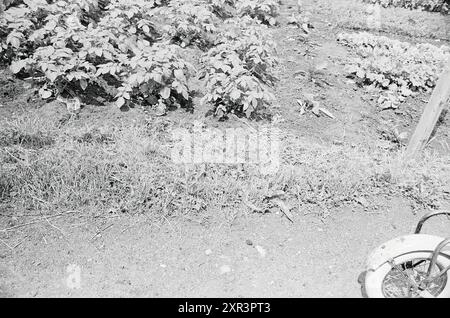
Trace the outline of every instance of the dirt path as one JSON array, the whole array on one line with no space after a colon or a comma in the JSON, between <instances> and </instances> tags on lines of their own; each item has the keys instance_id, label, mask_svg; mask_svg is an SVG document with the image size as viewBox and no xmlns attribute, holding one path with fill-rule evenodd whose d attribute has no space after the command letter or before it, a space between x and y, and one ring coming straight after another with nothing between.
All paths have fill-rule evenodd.
<instances>
[{"instance_id":1,"label":"dirt path","mask_svg":"<svg viewBox=\"0 0 450 318\"><path fill-rule=\"evenodd\" d=\"M402 201L393 201L385 211L376 214L348 209L337 211L323 222L313 216L297 215L293 224L280 215L250 215L246 218L237 220L232 226L203 226L188 222L168 223L159 226L146 224L144 220L118 219L104 220L104 225L96 224L101 228L107 228L101 236L95 237L97 227L90 223L69 228L67 219L53 222L65 235L47 225L37 226L33 229L34 235L12 251L2 246L0 250L1 296L61 297L231 297L361 297L357 278L363 268L367 253L379 244L398 235L411 232L417 219ZM80 271L80 286L70 281L77 267ZM438 235L439 224L434 224L429 227ZM262 247L267 254L259 253L256 246Z\"/></svg>"}]
</instances>

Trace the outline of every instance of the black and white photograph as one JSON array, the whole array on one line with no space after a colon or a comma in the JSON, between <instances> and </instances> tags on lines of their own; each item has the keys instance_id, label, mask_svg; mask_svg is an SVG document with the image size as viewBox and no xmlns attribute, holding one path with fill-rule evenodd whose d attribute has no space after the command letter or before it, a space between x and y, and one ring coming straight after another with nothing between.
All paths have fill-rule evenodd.
<instances>
[{"instance_id":1,"label":"black and white photograph","mask_svg":"<svg viewBox=\"0 0 450 318\"><path fill-rule=\"evenodd\" d=\"M275 313L283 307L275 301L310 298L450 298L450 0L0 0L0 298L122 298L171 299L166 312L211 315L219 313Z\"/></svg>"}]
</instances>

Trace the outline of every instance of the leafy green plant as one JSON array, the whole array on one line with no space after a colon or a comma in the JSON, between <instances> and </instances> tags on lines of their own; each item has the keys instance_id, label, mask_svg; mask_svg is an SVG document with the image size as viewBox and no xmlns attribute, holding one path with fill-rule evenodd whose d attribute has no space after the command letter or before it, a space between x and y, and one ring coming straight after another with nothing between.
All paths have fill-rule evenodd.
<instances>
[{"instance_id":1,"label":"leafy green plant","mask_svg":"<svg viewBox=\"0 0 450 318\"><path fill-rule=\"evenodd\" d=\"M447 0L362 0L367 3L379 4L384 7L401 7L411 9L419 9L427 11L437 12L448 13L450 6L449 7L450 2Z\"/></svg>"},{"instance_id":2,"label":"leafy green plant","mask_svg":"<svg viewBox=\"0 0 450 318\"><path fill-rule=\"evenodd\" d=\"M274 42L263 35L266 29L266 27L249 18L245 19L240 18L238 22L237 19L230 19L226 25L230 26L229 31L222 32L218 37L215 45L224 44L229 46L236 52L244 63L246 68L256 77L265 84L272 85L275 79L272 73L273 68L278 62L275 56L276 52L276 46Z\"/></svg>"},{"instance_id":3,"label":"leafy green plant","mask_svg":"<svg viewBox=\"0 0 450 318\"><path fill-rule=\"evenodd\" d=\"M71 16L77 19L84 27L91 23L96 23L105 11L109 3L107 0L84 0L51 2L46 0L26 0L18 6L14 6L5 11L0 18L0 38L1 42L0 51L0 59L5 62L9 62L16 57L23 57L31 55L35 49L49 42L49 37L60 30L56 27L61 27L60 23L65 23L66 17Z\"/></svg>"},{"instance_id":4,"label":"leafy green plant","mask_svg":"<svg viewBox=\"0 0 450 318\"><path fill-rule=\"evenodd\" d=\"M127 100L137 99L154 105L157 99L159 103L169 104L178 103L182 104L189 100L189 89L187 83L189 75L193 69L190 64L178 58L177 53L177 47L173 45L161 44L157 44L134 56L129 60L122 62L125 69L121 74L122 86L118 88L117 101L118 106L122 106ZM110 67L101 71L106 70L110 71Z\"/></svg>"},{"instance_id":5,"label":"leafy green plant","mask_svg":"<svg viewBox=\"0 0 450 318\"><path fill-rule=\"evenodd\" d=\"M212 103L215 107L215 111L221 118L221 115L232 111L243 113L248 117L259 108L266 104L273 98L261 82L247 70L236 52L226 47L226 45L221 45L208 52L209 63L216 67L210 67L206 76L206 87L207 93L203 100Z\"/></svg>"},{"instance_id":6,"label":"leafy green plant","mask_svg":"<svg viewBox=\"0 0 450 318\"><path fill-rule=\"evenodd\" d=\"M209 102L214 106L215 112L220 117L229 112L244 113L248 118L260 108L270 104L274 97L269 88L275 79L272 74L272 70L277 61L273 54L274 50L274 43L261 37L261 26L249 26L240 29L240 33L232 31L221 33L220 42L213 48L208 51L203 58L207 93L203 98L203 102Z\"/></svg>"},{"instance_id":7,"label":"leafy green plant","mask_svg":"<svg viewBox=\"0 0 450 318\"><path fill-rule=\"evenodd\" d=\"M161 37L151 21L154 13L152 9L161 2L137 1L126 3L114 0L102 8L94 1L79 0L75 4L62 1L55 4L48 4L43 0L35 0L17 8L12 8L6 11L6 29L9 33L3 38L2 45L7 54L3 56L4 60L12 60L10 67L13 73L30 78L40 87L39 92L42 98L63 95L81 95L88 89L92 89L107 100L115 100L120 107L130 102L167 103L176 100L183 102L189 98L187 80L192 67L178 57L176 46L165 43L154 44ZM82 12L92 13L92 19L83 24ZM20 23L18 28L13 23L13 17Z\"/></svg>"},{"instance_id":8,"label":"leafy green plant","mask_svg":"<svg viewBox=\"0 0 450 318\"><path fill-rule=\"evenodd\" d=\"M228 18L232 17L235 11L235 6L237 2L237 0L207 0L207 2L210 6L211 7L211 11L216 15L221 18Z\"/></svg>"},{"instance_id":9,"label":"leafy green plant","mask_svg":"<svg viewBox=\"0 0 450 318\"><path fill-rule=\"evenodd\" d=\"M236 8L238 12L241 16L246 15L257 19L263 23L273 26L277 24L276 18L279 12L280 4L278 0L243 0L236 3Z\"/></svg>"},{"instance_id":10,"label":"leafy green plant","mask_svg":"<svg viewBox=\"0 0 450 318\"><path fill-rule=\"evenodd\" d=\"M159 10L159 16L163 18L161 23L166 34L171 41L184 47L192 44L196 44L201 47L205 47L210 45L212 41L211 33L215 32L218 17L213 13L213 8L207 1L201 0L184 1L182 0L172 0L167 7L164 7Z\"/></svg>"},{"instance_id":11,"label":"leafy green plant","mask_svg":"<svg viewBox=\"0 0 450 318\"><path fill-rule=\"evenodd\" d=\"M364 32L355 34L343 33L338 36L338 41L344 45L348 46L355 50L359 57L347 66L348 74L354 77L359 84L372 85L387 89L392 93L400 96L398 101L393 96L388 96L388 104L383 98L384 108L396 108L396 105L414 92L421 91L427 91L434 87L439 76L442 71L446 61L450 56L450 48L446 46L437 47L426 43L422 43L414 45L409 43L390 39L383 36L376 36Z\"/></svg>"}]
</instances>

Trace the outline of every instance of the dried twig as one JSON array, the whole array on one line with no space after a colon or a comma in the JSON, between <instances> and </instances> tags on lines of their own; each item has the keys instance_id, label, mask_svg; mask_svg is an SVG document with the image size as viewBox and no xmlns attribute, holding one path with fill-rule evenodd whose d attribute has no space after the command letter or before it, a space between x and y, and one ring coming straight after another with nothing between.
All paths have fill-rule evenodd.
<instances>
[{"instance_id":1,"label":"dried twig","mask_svg":"<svg viewBox=\"0 0 450 318\"><path fill-rule=\"evenodd\" d=\"M291 213L290 214L290 210L284 202L278 199L272 199L271 201L278 205L283 213L288 219L290 221L293 223L293 217Z\"/></svg>"},{"instance_id":2,"label":"dried twig","mask_svg":"<svg viewBox=\"0 0 450 318\"><path fill-rule=\"evenodd\" d=\"M46 201L40 198L36 197L32 195L30 195L31 198L36 200L42 203L49 205L50 204Z\"/></svg>"},{"instance_id":3,"label":"dried twig","mask_svg":"<svg viewBox=\"0 0 450 318\"><path fill-rule=\"evenodd\" d=\"M60 229L51 223L48 219L49 218L45 218L45 220L51 227L55 229L63 235L63 237L66 237L65 233Z\"/></svg>"},{"instance_id":4,"label":"dried twig","mask_svg":"<svg viewBox=\"0 0 450 318\"><path fill-rule=\"evenodd\" d=\"M71 213L75 213L77 211L67 211L55 215L49 216L45 216L37 220L36 220L26 223L14 226L0 230L0 232L4 232L22 227L38 223L48 220L50 218L60 217L60 216Z\"/></svg>"},{"instance_id":5,"label":"dried twig","mask_svg":"<svg viewBox=\"0 0 450 318\"><path fill-rule=\"evenodd\" d=\"M176 234L177 234L178 237L181 238L181 235L179 230L173 225L172 224L166 216L164 215L166 213L166 209L164 206L164 213L162 216L164 219L169 225L172 229L172 231Z\"/></svg>"},{"instance_id":6,"label":"dried twig","mask_svg":"<svg viewBox=\"0 0 450 318\"><path fill-rule=\"evenodd\" d=\"M0 238L0 242L4 244L6 246L12 251L14 248L12 247L8 244L2 240Z\"/></svg>"},{"instance_id":7,"label":"dried twig","mask_svg":"<svg viewBox=\"0 0 450 318\"><path fill-rule=\"evenodd\" d=\"M4 148L4 149L11 157L15 159L19 162L24 161L24 160L17 157L12 154L7 150L9 149Z\"/></svg>"},{"instance_id":8,"label":"dried twig","mask_svg":"<svg viewBox=\"0 0 450 318\"><path fill-rule=\"evenodd\" d=\"M28 238L28 237L27 235L24 239L15 245L14 244L13 249L17 248L19 246L24 242L25 242L26 238Z\"/></svg>"},{"instance_id":9,"label":"dried twig","mask_svg":"<svg viewBox=\"0 0 450 318\"><path fill-rule=\"evenodd\" d=\"M114 225L114 223L111 224L101 230L97 231L97 233L91 238L91 242L100 235L100 234L108 229Z\"/></svg>"},{"instance_id":10,"label":"dried twig","mask_svg":"<svg viewBox=\"0 0 450 318\"><path fill-rule=\"evenodd\" d=\"M266 210L264 208L260 208L253 204L245 200L244 203L246 205L252 210L252 212L265 213Z\"/></svg>"},{"instance_id":11,"label":"dried twig","mask_svg":"<svg viewBox=\"0 0 450 318\"><path fill-rule=\"evenodd\" d=\"M319 108L320 111L329 117L333 119L335 119L335 117L331 112L324 108Z\"/></svg>"}]
</instances>

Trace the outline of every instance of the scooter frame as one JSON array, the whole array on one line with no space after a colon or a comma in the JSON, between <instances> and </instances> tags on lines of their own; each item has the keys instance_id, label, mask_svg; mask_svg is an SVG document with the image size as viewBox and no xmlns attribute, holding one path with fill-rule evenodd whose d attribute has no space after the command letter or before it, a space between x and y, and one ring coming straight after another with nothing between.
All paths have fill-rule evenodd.
<instances>
[{"instance_id":1,"label":"scooter frame","mask_svg":"<svg viewBox=\"0 0 450 318\"><path fill-rule=\"evenodd\" d=\"M450 244L450 237L445 238L436 248L433 253L433 254L427 274L427 278L421 282L420 287L422 289L426 289L427 285L444 275L450 270L450 266L443 269L437 274L431 278L431 272L436 264L438 256L446 245ZM416 227L414 234L420 234L423 226L430 218L440 215L446 215L450 218L450 211L439 210L437 211L433 211L428 213L421 218Z\"/></svg>"}]
</instances>

